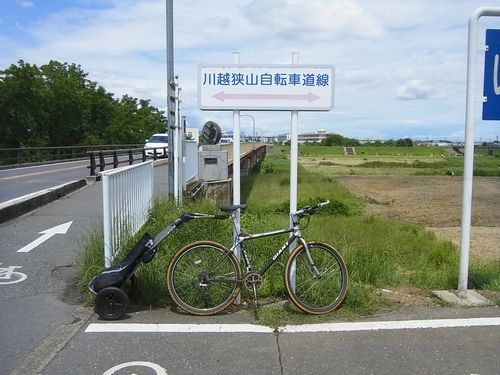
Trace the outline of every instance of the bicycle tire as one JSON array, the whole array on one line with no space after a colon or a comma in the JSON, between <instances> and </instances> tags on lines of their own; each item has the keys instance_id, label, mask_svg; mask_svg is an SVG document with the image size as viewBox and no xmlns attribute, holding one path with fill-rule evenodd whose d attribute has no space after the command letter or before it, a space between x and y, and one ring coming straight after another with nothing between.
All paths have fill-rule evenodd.
<instances>
[{"instance_id":1,"label":"bicycle tire","mask_svg":"<svg viewBox=\"0 0 500 375\"><path fill-rule=\"evenodd\" d=\"M167 272L167 287L172 298L179 308L195 315L211 315L219 313L230 306L240 292L241 286L242 273L240 264L234 253L219 243L208 241L198 241L184 247L175 254L170 263ZM222 279L230 281L216 281Z\"/></svg>"},{"instance_id":2,"label":"bicycle tire","mask_svg":"<svg viewBox=\"0 0 500 375\"><path fill-rule=\"evenodd\" d=\"M304 246L302 244L293 250L288 258L285 266L284 279L286 290L291 300L299 309L310 314L325 314L331 312L340 305L346 295L348 283L348 275L347 268L343 259L336 249L325 243L316 241L307 243L313 261L321 276L320 278L314 278L311 269L311 265Z\"/></svg>"}]
</instances>

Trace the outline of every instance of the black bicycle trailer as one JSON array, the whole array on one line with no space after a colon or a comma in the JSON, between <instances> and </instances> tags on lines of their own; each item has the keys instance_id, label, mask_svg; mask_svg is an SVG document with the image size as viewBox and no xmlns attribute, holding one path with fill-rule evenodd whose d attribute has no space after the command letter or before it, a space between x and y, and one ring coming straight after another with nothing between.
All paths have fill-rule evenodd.
<instances>
[{"instance_id":1,"label":"black bicycle trailer","mask_svg":"<svg viewBox=\"0 0 500 375\"><path fill-rule=\"evenodd\" d=\"M129 305L129 297L123 289L127 281L131 279L132 285L136 284L136 277L134 273L141 263L148 263L152 261L158 249L159 244L175 229L179 229L193 218L192 214L186 213L172 222L153 239L147 232L143 235L121 262L103 270L98 275L93 277L87 285L90 292L95 295L94 311L104 320L118 320L125 314Z\"/></svg>"}]
</instances>

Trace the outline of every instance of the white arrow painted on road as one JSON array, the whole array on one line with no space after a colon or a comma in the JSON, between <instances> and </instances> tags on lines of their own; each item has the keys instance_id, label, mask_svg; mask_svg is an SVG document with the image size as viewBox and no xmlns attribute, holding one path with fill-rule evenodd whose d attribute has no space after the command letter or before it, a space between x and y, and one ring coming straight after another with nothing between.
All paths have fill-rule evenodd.
<instances>
[{"instance_id":1,"label":"white arrow painted on road","mask_svg":"<svg viewBox=\"0 0 500 375\"><path fill-rule=\"evenodd\" d=\"M57 234L66 234L73 221L65 223L38 233L44 235L29 244L18 250L17 252L28 252L41 244L49 239L53 236Z\"/></svg>"}]
</instances>

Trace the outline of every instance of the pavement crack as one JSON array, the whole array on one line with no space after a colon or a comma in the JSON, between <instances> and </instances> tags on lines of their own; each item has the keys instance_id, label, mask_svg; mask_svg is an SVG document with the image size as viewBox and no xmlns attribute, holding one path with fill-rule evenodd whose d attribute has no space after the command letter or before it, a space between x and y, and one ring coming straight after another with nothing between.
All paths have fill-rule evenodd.
<instances>
[{"instance_id":1,"label":"pavement crack","mask_svg":"<svg viewBox=\"0 0 500 375\"><path fill-rule=\"evenodd\" d=\"M278 356L278 361L280 366L280 370L282 375L284 374L284 369L282 361L282 357L281 352L279 338L279 332L276 331L275 334L277 348Z\"/></svg>"}]
</instances>

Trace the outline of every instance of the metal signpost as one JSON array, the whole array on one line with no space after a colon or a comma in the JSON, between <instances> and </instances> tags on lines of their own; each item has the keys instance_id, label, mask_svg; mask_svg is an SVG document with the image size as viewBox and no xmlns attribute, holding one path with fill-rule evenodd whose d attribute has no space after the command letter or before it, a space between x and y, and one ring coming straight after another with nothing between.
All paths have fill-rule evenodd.
<instances>
[{"instance_id":1,"label":"metal signpost","mask_svg":"<svg viewBox=\"0 0 500 375\"><path fill-rule=\"evenodd\" d=\"M467 77L466 118L464 163L464 172L463 195L460 249L460 265L459 270L458 297L463 298L467 297L468 272L470 237L473 171L474 147L474 123L475 119L476 87L477 54L478 50L478 22L480 17L485 16L500 16L500 8L482 7L475 10L470 17L469 22L468 40ZM490 84L494 88L493 93L497 87L498 81L493 84L493 77L489 77L488 73L485 71L485 86ZM498 103L498 99L494 94L487 97L486 102ZM493 76L498 73L498 64L496 72L490 71ZM498 113L498 104L497 108L493 110L493 113ZM484 102L484 98L479 99ZM494 42L493 46L498 45ZM494 57L493 61L498 58Z\"/></svg>"},{"instance_id":2,"label":"metal signpost","mask_svg":"<svg viewBox=\"0 0 500 375\"><path fill-rule=\"evenodd\" d=\"M240 64L240 53L233 53L233 64L223 65L198 65L198 105L201 110L215 111L228 110L233 110L233 156L239 159L240 151L240 110L255 111L291 111L291 160L290 183L290 212L296 212L297 206L298 131L298 111L330 111L334 105L334 80L335 68L331 65L322 66L312 65L298 65L299 53L292 53L292 65L246 65ZM233 204L240 204L240 163L233 161ZM239 211L234 223L239 227Z\"/></svg>"},{"instance_id":3,"label":"metal signpost","mask_svg":"<svg viewBox=\"0 0 500 375\"><path fill-rule=\"evenodd\" d=\"M166 24L167 76L167 85L166 89L167 97L167 125L168 141L169 145L168 150L168 186L167 184L169 195L174 194L175 179L174 178L175 171L174 158L174 150L177 146L174 141L175 133L175 125L176 121L175 117L176 105L175 99L176 95L174 68L174 48L173 44L174 40L173 35L173 0L166 0Z\"/></svg>"}]
</instances>

